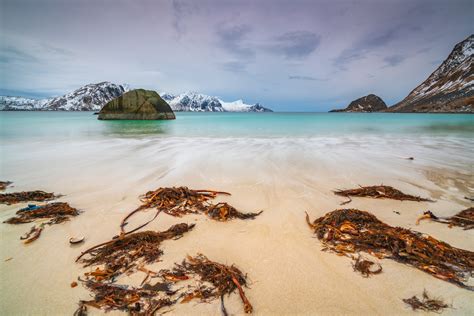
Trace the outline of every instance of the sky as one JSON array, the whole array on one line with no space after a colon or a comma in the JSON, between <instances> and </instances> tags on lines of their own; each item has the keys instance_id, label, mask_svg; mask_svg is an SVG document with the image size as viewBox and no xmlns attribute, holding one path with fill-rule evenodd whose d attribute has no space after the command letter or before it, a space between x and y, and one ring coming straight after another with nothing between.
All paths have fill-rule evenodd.
<instances>
[{"instance_id":1,"label":"sky","mask_svg":"<svg viewBox=\"0 0 474 316\"><path fill-rule=\"evenodd\" d=\"M0 94L39 97L57 96L74 90L85 84L106 81L129 84L133 88L143 88L172 93L194 91L219 97L226 101L241 99L250 104L258 102L277 111L321 111L344 107L353 100L370 93L378 95L389 105L394 105L430 75L449 54L454 46L474 32L474 1L454 0L366 0L362 1L336 0L329 1L281 0L240 1L222 0L129 0L0 0Z\"/></svg>"}]
</instances>

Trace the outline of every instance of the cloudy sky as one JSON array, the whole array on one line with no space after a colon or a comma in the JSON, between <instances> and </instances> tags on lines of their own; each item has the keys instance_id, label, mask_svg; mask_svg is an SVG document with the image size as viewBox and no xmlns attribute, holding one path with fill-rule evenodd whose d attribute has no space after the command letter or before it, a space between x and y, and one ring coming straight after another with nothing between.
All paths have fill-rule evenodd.
<instances>
[{"instance_id":1,"label":"cloudy sky","mask_svg":"<svg viewBox=\"0 0 474 316\"><path fill-rule=\"evenodd\" d=\"M159 0L83 0L0 0L0 94L38 97L60 95L88 83L108 81L175 93L191 90L218 96L227 101L243 98L247 103L259 102L276 110L293 111L319 111L346 106L352 99L374 92L391 105L402 99L446 58L455 44L474 32L474 1L470 0L390 0L340 1L267 0L255 1Z\"/></svg>"}]
</instances>

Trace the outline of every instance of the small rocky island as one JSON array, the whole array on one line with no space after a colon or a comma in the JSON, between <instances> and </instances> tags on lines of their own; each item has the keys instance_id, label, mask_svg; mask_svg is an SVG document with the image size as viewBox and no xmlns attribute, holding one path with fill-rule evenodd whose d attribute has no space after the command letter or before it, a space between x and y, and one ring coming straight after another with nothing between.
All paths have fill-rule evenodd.
<instances>
[{"instance_id":1,"label":"small rocky island","mask_svg":"<svg viewBox=\"0 0 474 316\"><path fill-rule=\"evenodd\" d=\"M127 92L107 103L100 111L98 117L99 120L162 120L175 119L175 114L167 102L163 100L157 92L150 90L136 89Z\"/></svg>"},{"instance_id":2,"label":"small rocky island","mask_svg":"<svg viewBox=\"0 0 474 316\"><path fill-rule=\"evenodd\" d=\"M344 109L338 109L332 110L329 112L379 112L387 109L387 106L383 100L379 97L373 94L368 94L370 95L365 96L353 101Z\"/></svg>"}]
</instances>

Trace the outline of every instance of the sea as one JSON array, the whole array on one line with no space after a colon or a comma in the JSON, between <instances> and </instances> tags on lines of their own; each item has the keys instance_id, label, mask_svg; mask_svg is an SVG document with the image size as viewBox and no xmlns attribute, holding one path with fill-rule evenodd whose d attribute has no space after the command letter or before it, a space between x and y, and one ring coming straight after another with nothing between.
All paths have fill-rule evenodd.
<instances>
[{"instance_id":1,"label":"sea","mask_svg":"<svg viewBox=\"0 0 474 316\"><path fill-rule=\"evenodd\" d=\"M467 189L472 190L474 157L474 115L463 114L334 113L243 113L177 112L176 120L156 121L101 121L91 112L0 112L0 178L27 184L38 183L54 185L69 181L68 185L90 181L104 181L104 185L113 179L136 177L137 181L157 183L167 179L173 184L182 184L181 179L199 177L204 184L216 179L215 185L245 185L251 178L270 184L294 182L292 186L310 185L319 179L342 179L357 183L378 172L396 174L374 181L379 182L414 176L413 172L438 172L464 175L468 182ZM349 176L356 171L360 179L353 179Z\"/></svg>"}]
</instances>

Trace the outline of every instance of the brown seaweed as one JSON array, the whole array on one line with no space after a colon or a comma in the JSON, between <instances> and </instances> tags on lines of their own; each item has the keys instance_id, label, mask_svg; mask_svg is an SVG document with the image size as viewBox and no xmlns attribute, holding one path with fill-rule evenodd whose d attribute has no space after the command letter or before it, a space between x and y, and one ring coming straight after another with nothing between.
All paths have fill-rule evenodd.
<instances>
[{"instance_id":1,"label":"brown seaweed","mask_svg":"<svg viewBox=\"0 0 474 316\"><path fill-rule=\"evenodd\" d=\"M403 299L403 303L404 302L411 307L413 311L417 310L421 310L429 312L441 312L443 309L451 307L450 305L446 304L443 300L434 298L430 298L426 290L424 290L420 299L416 296L412 296L411 298Z\"/></svg>"},{"instance_id":2,"label":"brown seaweed","mask_svg":"<svg viewBox=\"0 0 474 316\"><path fill-rule=\"evenodd\" d=\"M30 231L20 238L26 245L38 239L46 225L55 225L70 220L70 218L81 214L78 210L72 207L68 203L60 202L54 202L56 203L51 203L38 207L35 206L35 209L29 210L22 209L16 212L16 216L8 219L3 223L14 224L21 224L34 222L35 220L48 219L48 221L40 224L39 227L33 226Z\"/></svg>"},{"instance_id":3,"label":"brown seaweed","mask_svg":"<svg viewBox=\"0 0 474 316\"><path fill-rule=\"evenodd\" d=\"M152 315L161 308L174 305L178 302L185 303L197 299L203 302L208 302L217 298L221 299L221 307L224 315L227 314L224 304L223 297L229 295L237 290L243 302L245 313L251 313L253 309L242 288L247 286L246 276L236 267L224 265L210 260L200 254L195 257L188 256L181 264L176 264L172 270L163 270L157 273L142 267L138 269L148 274L144 281L148 280L148 275L152 274L154 278L159 277L164 281L153 284L145 283L139 288L130 287L126 285L118 285L111 283L105 283L114 273L112 269L102 269L98 268L94 271L86 274L87 280L81 280L85 287L94 292L94 298L88 301L84 300L80 301L75 315L85 315L88 306L106 310L118 310L125 311L132 315ZM172 290L173 284L187 280L194 282L186 287L180 287L176 290Z\"/></svg>"},{"instance_id":4,"label":"brown seaweed","mask_svg":"<svg viewBox=\"0 0 474 316\"><path fill-rule=\"evenodd\" d=\"M6 189L6 188L12 184L12 182L8 181L0 181L0 191L2 191Z\"/></svg>"},{"instance_id":5,"label":"brown seaweed","mask_svg":"<svg viewBox=\"0 0 474 316\"><path fill-rule=\"evenodd\" d=\"M348 198L349 200L341 203L342 206L349 203L352 201L351 196L360 197L383 198L404 201L415 201L419 202L423 201L434 202L431 200L426 198L422 198L418 196L414 196L406 194L390 186L380 185L374 186L360 186L359 188L346 190L340 190L334 191L334 194Z\"/></svg>"},{"instance_id":6,"label":"brown seaweed","mask_svg":"<svg viewBox=\"0 0 474 316\"><path fill-rule=\"evenodd\" d=\"M40 227L33 226L28 233L27 233L19 239L24 240L24 244L28 244L38 239L39 238L44 227L43 223L42 225L38 226Z\"/></svg>"},{"instance_id":7,"label":"brown seaweed","mask_svg":"<svg viewBox=\"0 0 474 316\"><path fill-rule=\"evenodd\" d=\"M263 211L256 213L242 213L237 210L232 206L227 203L219 203L215 205L211 205L206 209L205 213L211 218L220 221L227 221L234 218L243 219L253 219L257 216L261 214Z\"/></svg>"},{"instance_id":8,"label":"brown seaweed","mask_svg":"<svg viewBox=\"0 0 474 316\"><path fill-rule=\"evenodd\" d=\"M234 218L245 219L253 219L261 213L242 213L238 211L233 207L226 203L213 204L208 201L215 198L220 194L229 195L231 193L209 190L193 190L186 187L162 187L144 194L140 199L143 204L126 216L121 223L121 234L125 233L125 227L127 220L135 214L145 209L154 208L158 209L155 215L151 220L128 232L134 232L144 227L156 218L161 211L169 215L176 217L181 217L188 214L206 214L212 219L220 221L226 221Z\"/></svg>"},{"instance_id":9,"label":"brown seaweed","mask_svg":"<svg viewBox=\"0 0 474 316\"><path fill-rule=\"evenodd\" d=\"M84 267L99 265L104 265L105 271L100 280L105 279L109 279L126 272L136 270L140 263L152 263L157 261L163 253L160 247L163 241L169 239L178 238L193 228L194 224L189 225L184 223L180 223L171 227L167 230L162 232L150 231L146 231L122 235L117 238L95 246L83 252L75 261L84 264Z\"/></svg>"},{"instance_id":10,"label":"brown seaweed","mask_svg":"<svg viewBox=\"0 0 474 316\"><path fill-rule=\"evenodd\" d=\"M50 203L39 207L33 210L23 211L25 210L20 210L16 212L17 216L11 218L3 222L5 223L12 224L18 224L29 223L34 221L38 219L51 219L47 224L51 225L61 223L68 220L72 217L76 216L80 214L78 210L72 207L68 203L62 202L56 202L54 203Z\"/></svg>"},{"instance_id":11,"label":"brown seaweed","mask_svg":"<svg viewBox=\"0 0 474 316\"><path fill-rule=\"evenodd\" d=\"M0 204L5 204L9 205L19 203L21 202L34 201L40 202L52 200L58 197L54 193L50 193L38 190L34 191L29 191L9 193L4 193L0 194Z\"/></svg>"},{"instance_id":12,"label":"brown seaweed","mask_svg":"<svg viewBox=\"0 0 474 316\"><path fill-rule=\"evenodd\" d=\"M193 299L198 299L204 302L213 299L221 298L222 308L224 312L223 297L232 293L237 289L243 304L245 313L250 313L254 310L242 287L247 287L247 278L235 265L229 266L209 260L206 256L199 254L194 257L189 256L180 264L175 264L175 266L171 271L167 270L160 271L162 278L167 281L177 282L188 279L192 276L198 276L200 283L195 287L193 287L185 293L182 302L187 302ZM213 286L208 286L202 283L203 281Z\"/></svg>"},{"instance_id":13,"label":"brown seaweed","mask_svg":"<svg viewBox=\"0 0 474 316\"><path fill-rule=\"evenodd\" d=\"M366 277L367 278L371 276L372 275L380 274L382 271L382 267L381 265L363 257L359 255L358 257L354 259L353 266L354 271L356 271L362 274L362 276Z\"/></svg>"},{"instance_id":14,"label":"brown seaweed","mask_svg":"<svg viewBox=\"0 0 474 316\"><path fill-rule=\"evenodd\" d=\"M166 214L178 217L192 213L202 213L206 211L207 207L207 203L210 199L214 199L218 194L230 195L230 193L210 190L193 190L186 187L173 187L169 188L160 188L156 190L148 192L140 198L146 208L150 208L154 207L163 210Z\"/></svg>"},{"instance_id":15,"label":"brown seaweed","mask_svg":"<svg viewBox=\"0 0 474 316\"><path fill-rule=\"evenodd\" d=\"M87 280L82 283L95 294L93 300L83 300L79 302L79 306L74 315L87 315L87 306L106 310L104 311L116 310L125 311L132 315L136 315L140 314L145 315L152 315L159 309L166 306L170 306L174 304L174 302L156 290L149 290L142 288L137 288L129 287L126 285L118 285L114 284L97 282L91 280Z\"/></svg>"},{"instance_id":16,"label":"brown seaweed","mask_svg":"<svg viewBox=\"0 0 474 316\"><path fill-rule=\"evenodd\" d=\"M474 252L453 247L446 243L429 236L403 228L390 226L382 222L371 213L354 209L342 209L330 212L311 223L307 213L306 218L308 224L324 245L325 249L339 254L348 256L352 253L363 252L371 254L381 259L386 258L405 264L410 265L444 281L450 282L468 290L474 290L473 286L468 285L468 280L474 272Z\"/></svg>"},{"instance_id":17,"label":"brown seaweed","mask_svg":"<svg viewBox=\"0 0 474 316\"><path fill-rule=\"evenodd\" d=\"M462 227L466 230L474 229L474 208L470 206L470 208L463 210L456 214L452 216L448 217L439 217L434 214L430 211L423 212L425 213L417 219L416 224L418 225L421 220L428 219L435 221L440 223L447 224L451 227L455 226Z\"/></svg>"},{"instance_id":18,"label":"brown seaweed","mask_svg":"<svg viewBox=\"0 0 474 316\"><path fill-rule=\"evenodd\" d=\"M142 204L136 209L127 215L122 221L120 227L122 235L125 231L124 227L127 223L127 220L140 211L151 208L156 208L157 212L153 218L145 223L134 229L129 231L129 233L134 232L146 226L158 216L161 211L173 216L178 217L191 213L195 213L204 212L206 207L205 203L210 199L214 198L219 194L231 195L229 193L209 190L192 190L186 187L174 187L168 188L164 187L151 191L149 191L140 197Z\"/></svg>"}]
</instances>

